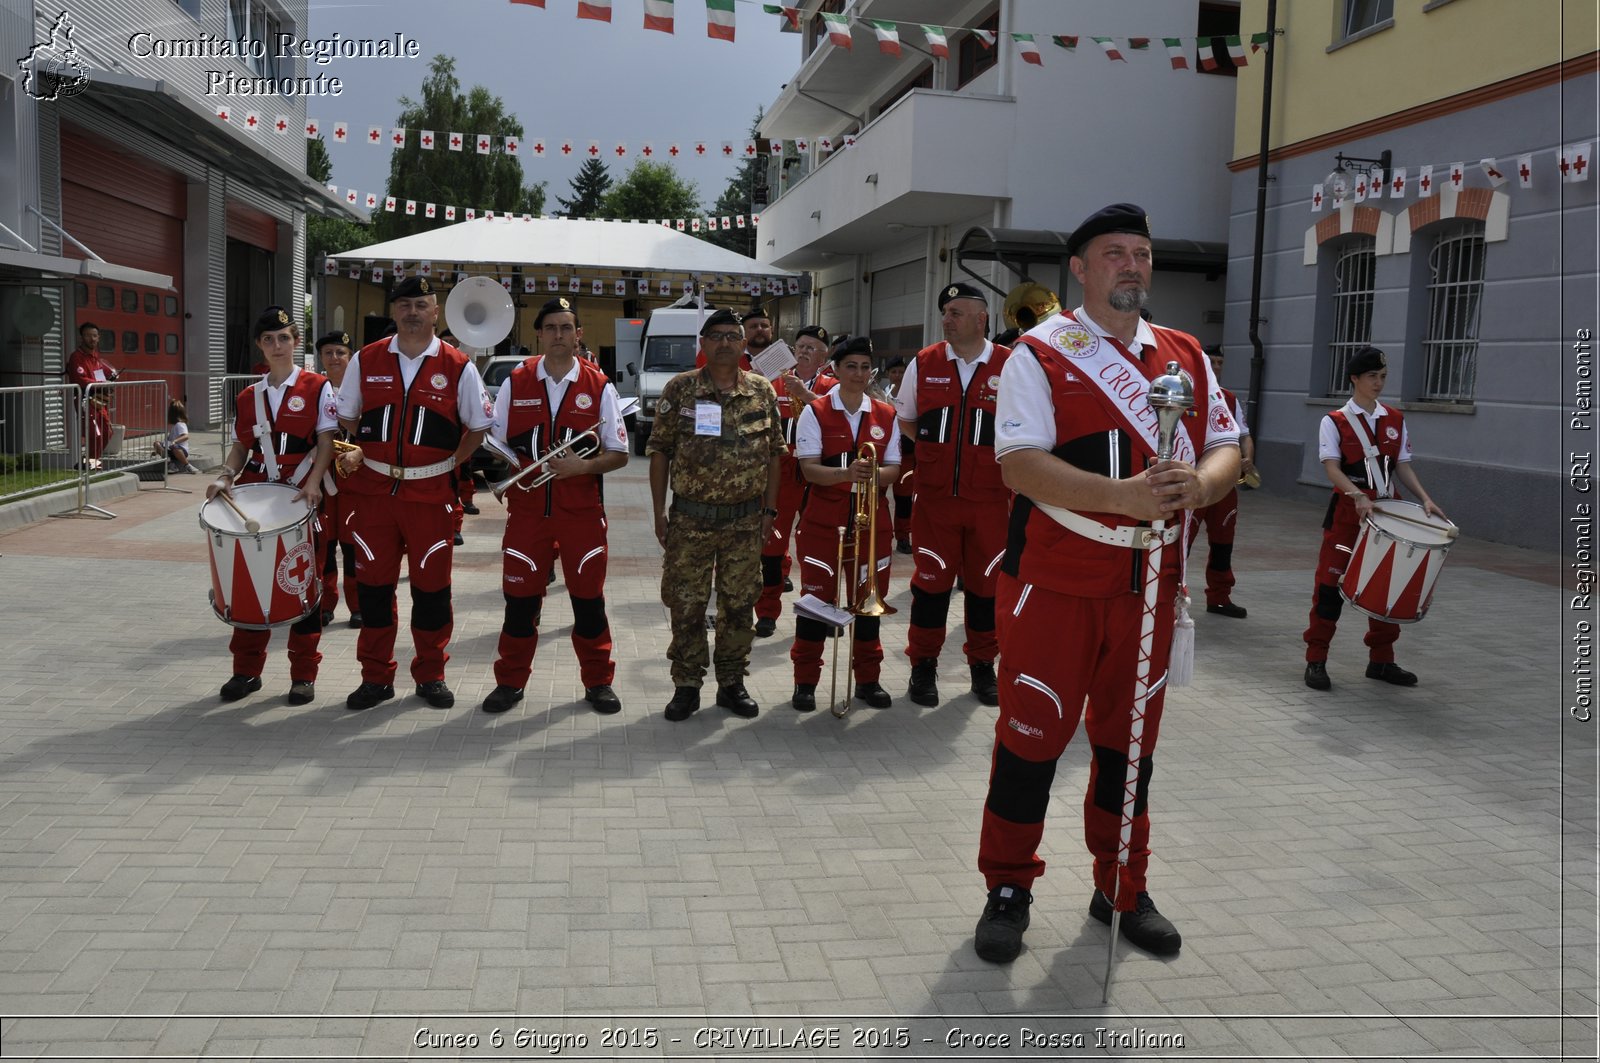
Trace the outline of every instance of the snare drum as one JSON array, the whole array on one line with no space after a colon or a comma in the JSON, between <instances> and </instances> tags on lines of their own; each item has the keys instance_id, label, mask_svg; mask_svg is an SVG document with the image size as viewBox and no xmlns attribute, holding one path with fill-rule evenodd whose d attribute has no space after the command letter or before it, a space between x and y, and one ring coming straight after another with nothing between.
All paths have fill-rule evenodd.
<instances>
[{"instance_id":1,"label":"snare drum","mask_svg":"<svg viewBox=\"0 0 1600 1063\"><path fill-rule=\"evenodd\" d=\"M1450 521L1427 514L1423 506L1395 499L1378 499L1358 536L1340 588L1343 598L1360 611L1374 618L1397 624L1416 623L1427 613L1438 577L1459 530Z\"/></svg>"},{"instance_id":2,"label":"snare drum","mask_svg":"<svg viewBox=\"0 0 1600 1063\"><path fill-rule=\"evenodd\" d=\"M212 580L211 605L217 617L232 626L249 630L267 630L292 624L320 608L321 586L313 536L314 511L303 501L294 501L297 488L277 483L254 483L233 487L233 497L238 506L261 526L257 533L246 532L244 520L218 496L202 504L198 520L207 537Z\"/></svg>"}]
</instances>

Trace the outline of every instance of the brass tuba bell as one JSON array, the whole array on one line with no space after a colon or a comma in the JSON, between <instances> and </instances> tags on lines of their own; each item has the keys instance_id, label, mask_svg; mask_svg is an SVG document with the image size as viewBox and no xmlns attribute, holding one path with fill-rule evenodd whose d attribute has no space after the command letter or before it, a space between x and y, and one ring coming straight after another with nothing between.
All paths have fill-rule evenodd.
<instances>
[{"instance_id":1,"label":"brass tuba bell","mask_svg":"<svg viewBox=\"0 0 1600 1063\"><path fill-rule=\"evenodd\" d=\"M1061 307L1058 295L1044 286L1032 281L1026 281L1010 291L1003 304L1003 317L1008 326L1026 331L1052 315L1060 312Z\"/></svg>"}]
</instances>

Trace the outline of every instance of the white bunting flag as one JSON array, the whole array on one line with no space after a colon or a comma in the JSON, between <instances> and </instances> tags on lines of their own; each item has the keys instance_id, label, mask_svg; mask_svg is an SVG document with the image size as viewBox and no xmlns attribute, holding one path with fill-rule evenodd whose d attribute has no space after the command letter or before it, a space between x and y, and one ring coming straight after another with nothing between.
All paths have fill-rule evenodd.
<instances>
[{"instance_id":1,"label":"white bunting flag","mask_svg":"<svg viewBox=\"0 0 1600 1063\"><path fill-rule=\"evenodd\" d=\"M447 145L450 151L462 151L465 143L465 138L460 132L450 132L447 138Z\"/></svg>"},{"instance_id":2,"label":"white bunting flag","mask_svg":"<svg viewBox=\"0 0 1600 1063\"><path fill-rule=\"evenodd\" d=\"M410 216L414 216L417 212L417 201L408 199L406 202L405 213Z\"/></svg>"},{"instance_id":3,"label":"white bunting flag","mask_svg":"<svg viewBox=\"0 0 1600 1063\"><path fill-rule=\"evenodd\" d=\"M1519 157L1517 161L1517 174L1520 188L1527 189L1532 188L1532 154L1526 154Z\"/></svg>"},{"instance_id":4,"label":"white bunting flag","mask_svg":"<svg viewBox=\"0 0 1600 1063\"><path fill-rule=\"evenodd\" d=\"M419 263L418 271L421 276L426 277L431 276L432 270L431 261L424 260Z\"/></svg>"},{"instance_id":5,"label":"white bunting flag","mask_svg":"<svg viewBox=\"0 0 1600 1063\"><path fill-rule=\"evenodd\" d=\"M1392 170L1389 185L1389 193L1391 198L1399 199L1404 198L1407 180L1406 167L1399 167Z\"/></svg>"},{"instance_id":6,"label":"white bunting flag","mask_svg":"<svg viewBox=\"0 0 1600 1063\"><path fill-rule=\"evenodd\" d=\"M464 209L464 216L467 221L475 220L476 216L476 209L469 207Z\"/></svg>"},{"instance_id":7,"label":"white bunting flag","mask_svg":"<svg viewBox=\"0 0 1600 1063\"><path fill-rule=\"evenodd\" d=\"M581 277L573 276L569 278L568 291L572 294L576 294L580 291Z\"/></svg>"},{"instance_id":8,"label":"white bunting flag","mask_svg":"<svg viewBox=\"0 0 1600 1063\"><path fill-rule=\"evenodd\" d=\"M425 217L432 219L436 217L437 208L435 203L426 203L424 211Z\"/></svg>"},{"instance_id":9,"label":"white bunting flag","mask_svg":"<svg viewBox=\"0 0 1600 1063\"><path fill-rule=\"evenodd\" d=\"M288 117L283 115L277 115L274 120L272 128L279 134L287 134L291 126Z\"/></svg>"},{"instance_id":10,"label":"white bunting flag","mask_svg":"<svg viewBox=\"0 0 1600 1063\"><path fill-rule=\"evenodd\" d=\"M789 278L787 281L787 292L791 295L798 295L800 292L800 282L798 278Z\"/></svg>"},{"instance_id":11,"label":"white bunting flag","mask_svg":"<svg viewBox=\"0 0 1600 1063\"><path fill-rule=\"evenodd\" d=\"M520 151L520 139L514 136L509 136L504 139L506 154L514 156L518 155Z\"/></svg>"},{"instance_id":12,"label":"white bunting flag","mask_svg":"<svg viewBox=\"0 0 1600 1063\"><path fill-rule=\"evenodd\" d=\"M671 295L670 282L666 280L662 280L659 284L658 289L659 296L666 297Z\"/></svg>"},{"instance_id":13,"label":"white bunting flag","mask_svg":"<svg viewBox=\"0 0 1600 1063\"><path fill-rule=\"evenodd\" d=\"M333 258L325 259L324 266L324 271L326 275L337 275L337 263Z\"/></svg>"},{"instance_id":14,"label":"white bunting flag","mask_svg":"<svg viewBox=\"0 0 1600 1063\"><path fill-rule=\"evenodd\" d=\"M380 267L376 267L372 270L371 279L373 283L381 283L383 279L384 273L383 269Z\"/></svg>"},{"instance_id":15,"label":"white bunting flag","mask_svg":"<svg viewBox=\"0 0 1600 1063\"><path fill-rule=\"evenodd\" d=\"M316 139L320 133L320 128L317 122L313 120L308 120L305 126L305 132L307 139Z\"/></svg>"},{"instance_id":16,"label":"white bunting flag","mask_svg":"<svg viewBox=\"0 0 1600 1063\"><path fill-rule=\"evenodd\" d=\"M254 131L260 127L261 120L258 112L250 111L245 114L243 122L246 129L250 131Z\"/></svg>"},{"instance_id":17,"label":"white bunting flag","mask_svg":"<svg viewBox=\"0 0 1600 1063\"><path fill-rule=\"evenodd\" d=\"M475 146L477 154L490 154L492 143L491 138L486 134L478 134L475 139Z\"/></svg>"},{"instance_id":18,"label":"white bunting flag","mask_svg":"<svg viewBox=\"0 0 1600 1063\"><path fill-rule=\"evenodd\" d=\"M1319 183L1312 186L1311 203L1311 209L1313 213L1318 213L1322 210L1323 200L1323 185Z\"/></svg>"},{"instance_id":19,"label":"white bunting flag","mask_svg":"<svg viewBox=\"0 0 1600 1063\"><path fill-rule=\"evenodd\" d=\"M743 214L735 216L736 229L742 230L746 228L746 218Z\"/></svg>"},{"instance_id":20,"label":"white bunting flag","mask_svg":"<svg viewBox=\"0 0 1600 1063\"><path fill-rule=\"evenodd\" d=\"M393 128L390 132L390 141L392 147L399 148L405 147L406 133L405 128Z\"/></svg>"},{"instance_id":21,"label":"white bunting flag","mask_svg":"<svg viewBox=\"0 0 1600 1063\"><path fill-rule=\"evenodd\" d=\"M382 144L384 139L383 130L379 127L369 127L367 138L367 143L374 146Z\"/></svg>"},{"instance_id":22,"label":"white bunting flag","mask_svg":"<svg viewBox=\"0 0 1600 1063\"><path fill-rule=\"evenodd\" d=\"M366 208L370 210L374 209L377 204L377 196L373 193L367 193L364 200Z\"/></svg>"},{"instance_id":23,"label":"white bunting flag","mask_svg":"<svg viewBox=\"0 0 1600 1063\"><path fill-rule=\"evenodd\" d=\"M591 288L591 294L595 296L599 296L603 294L603 281L597 278L592 281Z\"/></svg>"},{"instance_id":24,"label":"white bunting flag","mask_svg":"<svg viewBox=\"0 0 1600 1063\"><path fill-rule=\"evenodd\" d=\"M650 282L648 278L640 277L637 282L638 292L641 295L648 295L650 290Z\"/></svg>"},{"instance_id":25,"label":"white bunting flag","mask_svg":"<svg viewBox=\"0 0 1600 1063\"><path fill-rule=\"evenodd\" d=\"M385 200L385 211L391 213L395 211L397 203L395 196L387 196Z\"/></svg>"},{"instance_id":26,"label":"white bunting flag","mask_svg":"<svg viewBox=\"0 0 1600 1063\"><path fill-rule=\"evenodd\" d=\"M546 290L549 292L555 292L559 290L559 278L555 275L547 275L546 282Z\"/></svg>"},{"instance_id":27,"label":"white bunting flag","mask_svg":"<svg viewBox=\"0 0 1600 1063\"><path fill-rule=\"evenodd\" d=\"M348 137L348 128L345 123L341 122L335 124L333 132L334 139L340 143L344 143Z\"/></svg>"},{"instance_id":28,"label":"white bunting flag","mask_svg":"<svg viewBox=\"0 0 1600 1063\"><path fill-rule=\"evenodd\" d=\"M429 130L423 130L419 135L419 144L422 149L428 151L433 150L435 142L435 135L433 131Z\"/></svg>"},{"instance_id":29,"label":"white bunting flag","mask_svg":"<svg viewBox=\"0 0 1600 1063\"><path fill-rule=\"evenodd\" d=\"M622 279L617 279L614 285L614 294L618 297L625 297L627 293L627 285L626 281Z\"/></svg>"},{"instance_id":30,"label":"white bunting flag","mask_svg":"<svg viewBox=\"0 0 1600 1063\"><path fill-rule=\"evenodd\" d=\"M1434 191L1434 185L1432 173L1433 168L1431 164L1420 166L1417 184L1419 198L1426 198L1432 195Z\"/></svg>"},{"instance_id":31,"label":"white bunting flag","mask_svg":"<svg viewBox=\"0 0 1600 1063\"><path fill-rule=\"evenodd\" d=\"M1590 163L1590 143L1562 146L1558 166L1562 183L1579 183L1587 180Z\"/></svg>"},{"instance_id":32,"label":"white bunting flag","mask_svg":"<svg viewBox=\"0 0 1600 1063\"><path fill-rule=\"evenodd\" d=\"M1493 157L1480 160L1479 166L1488 180L1492 188L1497 188L1506 183L1509 179L1497 166L1497 161Z\"/></svg>"},{"instance_id":33,"label":"white bunting flag","mask_svg":"<svg viewBox=\"0 0 1600 1063\"><path fill-rule=\"evenodd\" d=\"M1463 163L1458 161L1451 164L1449 171L1449 180L1452 188L1458 191L1463 187L1465 174Z\"/></svg>"},{"instance_id":34,"label":"white bunting flag","mask_svg":"<svg viewBox=\"0 0 1600 1063\"><path fill-rule=\"evenodd\" d=\"M457 208L453 205L446 205L444 209L445 211L445 219L448 221L452 221L456 220L457 214Z\"/></svg>"},{"instance_id":35,"label":"white bunting flag","mask_svg":"<svg viewBox=\"0 0 1600 1063\"><path fill-rule=\"evenodd\" d=\"M513 281L512 277L508 275L502 275L500 278L500 282L503 288L504 289L509 292L511 289Z\"/></svg>"},{"instance_id":36,"label":"white bunting flag","mask_svg":"<svg viewBox=\"0 0 1600 1063\"><path fill-rule=\"evenodd\" d=\"M650 142L646 141L641 145L639 155L649 161L655 157L655 150Z\"/></svg>"},{"instance_id":37,"label":"white bunting flag","mask_svg":"<svg viewBox=\"0 0 1600 1063\"><path fill-rule=\"evenodd\" d=\"M585 156L592 159L599 159L602 155L602 150L598 141L590 140L584 150Z\"/></svg>"},{"instance_id":38,"label":"white bunting flag","mask_svg":"<svg viewBox=\"0 0 1600 1063\"><path fill-rule=\"evenodd\" d=\"M523 279L523 290L524 294L530 294L535 292L537 287L535 278L525 275Z\"/></svg>"}]
</instances>

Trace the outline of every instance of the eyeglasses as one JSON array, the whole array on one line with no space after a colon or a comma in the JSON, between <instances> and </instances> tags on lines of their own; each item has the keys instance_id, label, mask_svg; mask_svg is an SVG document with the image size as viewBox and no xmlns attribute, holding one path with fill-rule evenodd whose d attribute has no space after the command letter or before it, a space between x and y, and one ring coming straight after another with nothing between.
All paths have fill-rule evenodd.
<instances>
[{"instance_id":1,"label":"eyeglasses","mask_svg":"<svg viewBox=\"0 0 1600 1063\"><path fill-rule=\"evenodd\" d=\"M725 332L710 332L705 334L705 339L709 342L713 343L734 342L741 342L744 335L740 332L723 331Z\"/></svg>"}]
</instances>

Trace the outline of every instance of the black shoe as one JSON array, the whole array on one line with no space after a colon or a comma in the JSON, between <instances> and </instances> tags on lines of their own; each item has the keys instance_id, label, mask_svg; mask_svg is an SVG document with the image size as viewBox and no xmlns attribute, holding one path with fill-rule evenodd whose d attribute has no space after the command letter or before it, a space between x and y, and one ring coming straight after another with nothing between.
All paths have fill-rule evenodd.
<instances>
[{"instance_id":1,"label":"black shoe","mask_svg":"<svg viewBox=\"0 0 1600 1063\"><path fill-rule=\"evenodd\" d=\"M552 585L556 582L557 576L557 572L553 566L547 577L547 587Z\"/></svg>"},{"instance_id":2,"label":"black shoe","mask_svg":"<svg viewBox=\"0 0 1600 1063\"><path fill-rule=\"evenodd\" d=\"M1304 675L1305 682L1308 687L1318 690L1331 690L1331 681L1326 670L1324 661L1312 661L1307 663Z\"/></svg>"},{"instance_id":3,"label":"black shoe","mask_svg":"<svg viewBox=\"0 0 1600 1063\"><path fill-rule=\"evenodd\" d=\"M465 514L472 515L479 515L481 511L479 507L469 501L462 503L462 509Z\"/></svg>"},{"instance_id":4,"label":"black shoe","mask_svg":"<svg viewBox=\"0 0 1600 1063\"><path fill-rule=\"evenodd\" d=\"M794 709L801 712L813 712L816 708L815 692L816 684L796 684L791 700L791 704Z\"/></svg>"},{"instance_id":5,"label":"black shoe","mask_svg":"<svg viewBox=\"0 0 1600 1063\"><path fill-rule=\"evenodd\" d=\"M314 683L310 681L294 681L286 698L289 705L301 705L308 704L313 701L315 696Z\"/></svg>"},{"instance_id":6,"label":"black shoe","mask_svg":"<svg viewBox=\"0 0 1600 1063\"><path fill-rule=\"evenodd\" d=\"M455 696L442 679L418 684L416 688L416 694L426 700L431 707L442 709L452 708L455 703Z\"/></svg>"},{"instance_id":7,"label":"black shoe","mask_svg":"<svg viewBox=\"0 0 1600 1063\"><path fill-rule=\"evenodd\" d=\"M785 593L791 592L795 589L791 578L785 576L783 583L783 589Z\"/></svg>"},{"instance_id":8,"label":"black shoe","mask_svg":"<svg viewBox=\"0 0 1600 1063\"><path fill-rule=\"evenodd\" d=\"M1181 950L1182 938L1170 920L1160 914L1148 892L1141 891L1137 896L1135 910L1122 913L1120 924L1120 935L1137 947L1158 956L1175 955ZM1110 926L1112 920L1113 907L1109 898L1097 888L1092 899L1089 914L1098 921Z\"/></svg>"},{"instance_id":9,"label":"black shoe","mask_svg":"<svg viewBox=\"0 0 1600 1063\"><path fill-rule=\"evenodd\" d=\"M1032 900L1031 893L1019 886L1001 885L991 890L983 913L976 927L974 940L975 950L980 958L993 963L1011 963L1021 951L1023 934L1030 924L1029 908Z\"/></svg>"},{"instance_id":10,"label":"black shoe","mask_svg":"<svg viewBox=\"0 0 1600 1063\"><path fill-rule=\"evenodd\" d=\"M1367 665L1365 674L1367 678L1380 680L1391 684L1403 686L1413 686L1417 684L1418 678L1415 674L1404 669L1393 662L1371 662Z\"/></svg>"},{"instance_id":11,"label":"black shoe","mask_svg":"<svg viewBox=\"0 0 1600 1063\"><path fill-rule=\"evenodd\" d=\"M453 536L453 546L464 546L464 539L462 534L458 532Z\"/></svg>"},{"instance_id":12,"label":"black shoe","mask_svg":"<svg viewBox=\"0 0 1600 1063\"><path fill-rule=\"evenodd\" d=\"M589 702L596 712L603 715L609 715L617 713L621 710L622 704L609 684L601 684L586 688L585 693L585 700Z\"/></svg>"},{"instance_id":13,"label":"black shoe","mask_svg":"<svg viewBox=\"0 0 1600 1063\"><path fill-rule=\"evenodd\" d=\"M892 695L877 682L864 682L856 684L854 691L854 699L860 701L873 708L889 708L892 704Z\"/></svg>"},{"instance_id":14,"label":"black shoe","mask_svg":"<svg viewBox=\"0 0 1600 1063\"><path fill-rule=\"evenodd\" d=\"M717 706L730 710L733 714L742 718L752 718L758 715L759 706L751 697L742 682L735 682L725 685L719 685L716 701Z\"/></svg>"},{"instance_id":15,"label":"black shoe","mask_svg":"<svg viewBox=\"0 0 1600 1063\"><path fill-rule=\"evenodd\" d=\"M913 553L913 549L909 539L900 539L897 543L896 549L898 553L905 555L909 555Z\"/></svg>"},{"instance_id":16,"label":"black shoe","mask_svg":"<svg viewBox=\"0 0 1600 1063\"><path fill-rule=\"evenodd\" d=\"M331 610L321 612L322 627L326 628L331 625L335 617L335 613Z\"/></svg>"},{"instance_id":17,"label":"black shoe","mask_svg":"<svg viewBox=\"0 0 1600 1063\"><path fill-rule=\"evenodd\" d=\"M759 638L764 638L772 636L775 632L776 628L776 619L764 617L757 619L754 630L755 636Z\"/></svg>"},{"instance_id":18,"label":"black shoe","mask_svg":"<svg viewBox=\"0 0 1600 1063\"><path fill-rule=\"evenodd\" d=\"M348 627L355 629L361 629L363 625L362 613L358 612L353 612L350 617L348 623Z\"/></svg>"},{"instance_id":19,"label":"black shoe","mask_svg":"<svg viewBox=\"0 0 1600 1063\"><path fill-rule=\"evenodd\" d=\"M998 687L993 662L975 662L970 664L971 684L971 691L983 705L992 707L999 705Z\"/></svg>"},{"instance_id":20,"label":"black shoe","mask_svg":"<svg viewBox=\"0 0 1600 1063\"><path fill-rule=\"evenodd\" d=\"M482 710L487 713L496 714L507 711L524 697L524 689L511 687L506 685L497 685L482 704Z\"/></svg>"},{"instance_id":21,"label":"black shoe","mask_svg":"<svg viewBox=\"0 0 1600 1063\"><path fill-rule=\"evenodd\" d=\"M1220 615L1241 620L1247 616L1247 609L1230 602L1220 604L1208 605L1205 611L1209 614Z\"/></svg>"},{"instance_id":22,"label":"black shoe","mask_svg":"<svg viewBox=\"0 0 1600 1063\"><path fill-rule=\"evenodd\" d=\"M248 695L261 689L262 683L259 676L247 676L235 674L220 689L221 700L228 702L237 701Z\"/></svg>"},{"instance_id":23,"label":"black shoe","mask_svg":"<svg viewBox=\"0 0 1600 1063\"><path fill-rule=\"evenodd\" d=\"M382 702L393 698L395 694L392 684L379 684L364 682L347 697L346 708L353 711L366 710Z\"/></svg>"},{"instance_id":24,"label":"black shoe","mask_svg":"<svg viewBox=\"0 0 1600 1063\"><path fill-rule=\"evenodd\" d=\"M665 709L665 716L668 721L681 723L700 708L699 688L678 685L672 698Z\"/></svg>"},{"instance_id":25,"label":"black shoe","mask_svg":"<svg viewBox=\"0 0 1600 1063\"><path fill-rule=\"evenodd\" d=\"M937 669L937 660L933 658L922 658L914 664L908 689L908 697L916 704L927 706L937 706L939 702L939 695L936 683Z\"/></svg>"}]
</instances>

